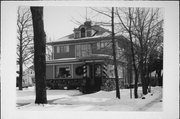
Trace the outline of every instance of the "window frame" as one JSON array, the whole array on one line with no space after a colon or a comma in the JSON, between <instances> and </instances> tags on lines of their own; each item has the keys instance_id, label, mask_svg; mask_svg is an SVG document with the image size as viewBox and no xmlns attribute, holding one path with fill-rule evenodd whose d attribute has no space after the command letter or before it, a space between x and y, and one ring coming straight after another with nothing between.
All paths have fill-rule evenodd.
<instances>
[{"instance_id":1,"label":"window frame","mask_svg":"<svg viewBox=\"0 0 180 119\"><path fill-rule=\"evenodd\" d=\"M66 45L62 46L63 45L57 45L56 48L56 53L69 53L70 51L70 45Z\"/></svg>"},{"instance_id":2,"label":"window frame","mask_svg":"<svg viewBox=\"0 0 180 119\"><path fill-rule=\"evenodd\" d=\"M109 40L104 40L106 41L100 41L96 43L97 50L103 49L104 48L108 46L110 42Z\"/></svg>"},{"instance_id":3,"label":"window frame","mask_svg":"<svg viewBox=\"0 0 180 119\"><path fill-rule=\"evenodd\" d=\"M87 37L86 36L86 30L83 26L80 31L81 33L81 38Z\"/></svg>"},{"instance_id":4,"label":"window frame","mask_svg":"<svg viewBox=\"0 0 180 119\"><path fill-rule=\"evenodd\" d=\"M92 54L92 45L90 44L79 44L75 45L75 55L76 59L78 57L84 57L88 56Z\"/></svg>"},{"instance_id":5,"label":"window frame","mask_svg":"<svg viewBox=\"0 0 180 119\"><path fill-rule=\"evenodd\" d=\"M72 76L73 74L71 65L55 65L54 69L55 68L54 76L55 74L54 78L57 79L67 79L65 78L69 79L73 77ZM59 68L69 68L69 71L70 77L58 77L59 72Z\"/></svg>"}]
</instances>

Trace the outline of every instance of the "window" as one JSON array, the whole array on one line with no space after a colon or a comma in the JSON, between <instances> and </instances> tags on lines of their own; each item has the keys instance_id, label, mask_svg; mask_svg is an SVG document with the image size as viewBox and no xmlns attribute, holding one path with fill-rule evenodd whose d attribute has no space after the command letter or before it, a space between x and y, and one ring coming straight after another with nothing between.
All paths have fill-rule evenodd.
<instances>
[{"instance_id":1,"label":"window","mask_svg":"<svg viewBox=\"0 0 180 119\"><path fill-rule=\"evenodd\" d=\"M105 47L105 42L101 42L101 43L100 47L103 48Z\"/></svg>"},{"instance_id":2,"label":"window","mask_svg":"<svg viewBox=\"0 0 180 119\"><path fill-rule=\"evenodd\" d=\"M64 53L69 52L69 45L64 45L66 46L57 46L57 53Z\"/></svg>"},{"instance_id":3,"label":"window","mask_svg":"<svg viewBox=\"0 0 180 119\"><path fill-rule=\"evenodd\" d=\"M97 42L97 49L99 49L104 48L109 46L110 42L104 41L99 41L101 42Z\"/></svg>"},{"instance_id":4,"label":"window","mask_svg":"<svg viewBox=\"0 0 180 119\"><path fill-rule=\"evenodd\" d=\"M71 71L70 66L56 66L55 69L56 75L55 73L55 78L71 78Z\"/></svg>"},{"instance_id":5,"label":"window","mask_svg":"<svg viewBox=\"0 0 180 119\"><path fill-rule=\"evenodd\" d=\"M69 46L67 45L68 46L64 46L64 48L65 52L69 52Z\"/></svg>"},{"instance_id":6,"label":"window","mask_svg":"<svg viewBox=\"0 0 180 119\"><path fill-rule=\"evenodd\" d=\"M81 28L81 38L85 37L85 28Z\"/></svg>"},{"instance_id":7,"label":"window","mask_svg":"<svg viewBox=\"0 0 180 119\"><path fill-rule=\"evenodd\" d=\"M83 57L88 56L93 53L92 52L91 45L90 44L85 44L81 45L76 45L76 57Z\"/></svg>"},{"instance_id":8,"label":"window","mask_svg":"<svg viewBox=\"0 0 180 119\"><path fill-rule=\"evenodd\" d=\"M91 30L87 30L87 37L91 37Z\"/></svg>"},{"instance_id":9,"label":"window","mask_svg":"<svg viewBox=\"0 0 180 119\"><path fill-rule=\"evenodd\" d=\"M60 53L60 48L61 47L57 46L57 53Z\"/></svg>"},{"instance_id":10,"label":"window","mask_svg":"<svg viewBox=\"0 0 180 119\"><path fill-rule=\"evenodd\" d=\"M97 49L100 49L101 47L101 43L99 42L97 42Z\"/></svg>"},{"instance_id":11,"label":"window","mask_svg":"<svg viewBox=\"0 0 180 119\"><path fill-rule=\"evenodd\" d=\"M75 39L78 38L79 38L79 34L81 33L76 31L75 34Z\"/></svg>"}]
</instances>

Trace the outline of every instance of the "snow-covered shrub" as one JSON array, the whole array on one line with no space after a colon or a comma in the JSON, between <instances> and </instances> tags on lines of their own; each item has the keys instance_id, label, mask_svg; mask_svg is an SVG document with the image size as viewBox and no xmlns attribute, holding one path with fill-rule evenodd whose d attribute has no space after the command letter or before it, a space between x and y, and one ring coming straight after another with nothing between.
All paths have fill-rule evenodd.
<instances>
[{"instance_id":1,"label":"snow-covered shrub","mask_svg":"<svg viewBox=\"0 0 180 119\"><path fill-rule=\"evenodd\" d=\"M102 79L102 83L101 90L110 91L117 89L116 88L115 78L104 78L106 79ZM119 79L119 88L123 88L121 85L122 81L121 83L121 79Z\"/></svg>"}]
</instances>

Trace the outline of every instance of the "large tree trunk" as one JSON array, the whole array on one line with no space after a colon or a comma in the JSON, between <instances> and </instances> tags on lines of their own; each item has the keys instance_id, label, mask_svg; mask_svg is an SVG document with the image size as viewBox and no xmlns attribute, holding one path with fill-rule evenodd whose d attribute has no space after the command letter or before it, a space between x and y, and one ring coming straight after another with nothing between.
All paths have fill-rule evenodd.
<instances>
[{"instance_id":1,"label":"large tree trunk","mask_svg":"<svg viewBox=\"0 0 180 119\"><path fill-rule=\"evenodd\" d=\"M22 90L22 81L23 79L22 79L23 78L23 66L22 66L23 64L21 63L21 60L19 61L20 62L20 64L19 64L19 78L18 78L18 86L19 86L19 90ZM21 58L20 58L21 59Z\"/></svg>"},{"instance_id":2,"label":"large tree trunk","mask_svg":"<svg viewBox=\"0 0 180 119\"><path fill-rule=\"evenodd\" d=\"M137 98L138 98L138 76L139 78L138 74L139 76L137 69L135 71L135 78L134 91L134 97Z\"/></svg>"},{"instance_id":3,"label":"large tree trunk","mask_svg":"<svg viewBox=\"0 0 180 119\"><path fill-rule=\"evenodd\" d=\"M18 82L19 90L22 90L22 85L23 71L23 67L22 54L23 56L22 51L22 32L21 30L20 37L20 42L19 46L20 44L19 49L19 75Z\"/></svg>"},{"instance_id":4,"label":"large tree trunk","mask_svg":"<svg viewBox=\"0 0 180 119\"><path fill-rule=\"evenodd\" d=\"M46 67L45 54L46 38L44 30L43 17L43 7L31 7L32 17L33 22L34 38L34 63L35 71L36 89L36 98L35 103L39 104L43 104L47 103L46 90Z\"/></svg>"},{"instance_id":5,"label":"large tree trunk","mask_svg":"<svg viewBox=\"0 0 180 119\"><path fill-rule=\"evenodd\" d=\"M132 67L133 69L132 64L132 55L129 55L126 57L128 62L127 65L127 70L126 74L128 79L128 86L130 89L130 98L132 98L132 77L133 79L132 74Z\"/></svg>"}]
</instances>

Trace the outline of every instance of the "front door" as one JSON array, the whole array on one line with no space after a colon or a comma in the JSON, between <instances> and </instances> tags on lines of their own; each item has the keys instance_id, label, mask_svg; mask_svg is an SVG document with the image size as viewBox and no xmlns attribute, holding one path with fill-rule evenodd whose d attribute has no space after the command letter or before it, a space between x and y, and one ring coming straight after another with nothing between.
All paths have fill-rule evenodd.
<instances>
[{"instance_id":1,"label":"front door","mask_svg":"<svg viewBox=\"0 0 180 119\"><path fill-rule=\"evenodd\" d=\"M99 64L91 63L93 64L89 64L89 86L90 90L95 91L99 91L100 90L101 82L101 65Z\"/></svg>"}]
</instances>

